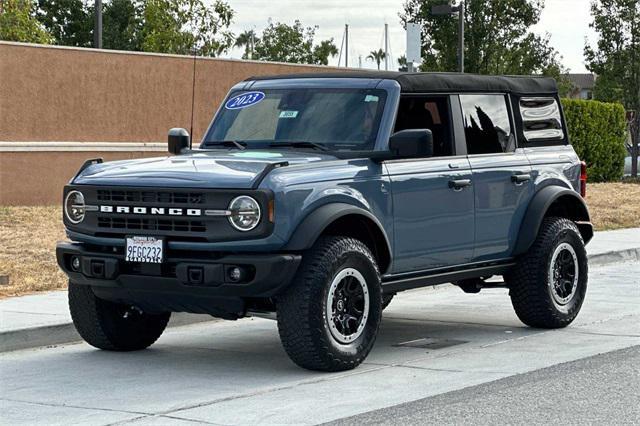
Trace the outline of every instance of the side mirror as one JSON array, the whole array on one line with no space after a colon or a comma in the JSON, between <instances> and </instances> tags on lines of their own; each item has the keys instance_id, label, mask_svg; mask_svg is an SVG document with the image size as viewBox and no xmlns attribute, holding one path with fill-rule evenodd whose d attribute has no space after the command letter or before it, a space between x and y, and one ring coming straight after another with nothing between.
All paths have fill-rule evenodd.
<instances>
[{"instance_id":1,"label":"side mirror","mask_svg":"<svg viewBox=\"0 0 640 426\"><path fill-rule=\"evenodd\" d=\"M168 152L175 155L179 155L183 149L188 148L190 144L190 136L187 130L183 128L171 128L168 133Z\"/></svg>"},{"instance_id":2,"label":"side mirror","mask_svg":"<svg viewBox=\"0 0 640 426\"><path fill-rule=\"evenodd\" d=\"M389 140L389 149L394 158L416 158L429 157L433 156L433 136L431 130L427 129L407 129L394 133Z\"/></svg>"}]
</instances>

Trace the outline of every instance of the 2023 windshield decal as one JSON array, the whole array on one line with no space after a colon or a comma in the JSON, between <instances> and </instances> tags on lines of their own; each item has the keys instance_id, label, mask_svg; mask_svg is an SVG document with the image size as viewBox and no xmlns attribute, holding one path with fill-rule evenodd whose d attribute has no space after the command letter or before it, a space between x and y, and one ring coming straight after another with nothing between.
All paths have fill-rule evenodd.
<instances>
[{"instance_id":1,"label":"2023 windshield decal","mask_svg":"<svg viewBox=\"0 0 640 426\"><path fill-rule=\"evenodd\" d=\"M266 95L262 92L257 91L253 92L248 92L244 93L234 96L228 100L225 104L225 108L231 110L240 109L248 107L256 104L263 100Z\"/></svg>"}]
</instances>

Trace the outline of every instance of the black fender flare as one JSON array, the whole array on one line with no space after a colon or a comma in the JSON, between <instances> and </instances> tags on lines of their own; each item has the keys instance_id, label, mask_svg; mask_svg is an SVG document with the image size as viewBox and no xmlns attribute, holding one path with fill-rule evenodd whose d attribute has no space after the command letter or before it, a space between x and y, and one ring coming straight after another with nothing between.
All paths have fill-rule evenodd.
<instances>
[{"instance_id":1,"label":"black fender flare","mask_svg":"<svg viewBox=\"0 0 640 426\"><path fill-rule=\"evenodd\" d=\"M283 250L296 251L300 251L310 249L326 228L339 219L348 215L358 215L367 219L375 225L382 236L389 256L391 256L391 245L387 235L380 221L370 212L362 208L346 203L335 202L323 205L314 210L301 221L292 234Z\"/></svg>"},{"instance_id":2,"label":"black fender flare","mask_svg":"<svg viewBox=\"0 0 640 426\"><path fill-rule=\"evenodd\" d=\"M587 206L582 197L573 190L561 186L551 185L540 189L533 197L528 207L523 220L515 247L514 252L514 256L525 253L531 246L534 242L536 238L543 220L552 205L562 198L564 203L568 203L570 213L568 218L576 222L586 245L593 236L593 231Z\"/></svg>"}]
</instances>

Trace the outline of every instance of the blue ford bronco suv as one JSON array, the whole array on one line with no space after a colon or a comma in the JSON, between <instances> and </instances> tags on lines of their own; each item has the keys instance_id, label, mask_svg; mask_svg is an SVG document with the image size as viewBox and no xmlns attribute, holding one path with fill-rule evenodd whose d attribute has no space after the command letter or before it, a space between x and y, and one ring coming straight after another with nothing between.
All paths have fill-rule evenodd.
<instances>
[{"instance_id":1,"label":"blue ford bronco suv","mask_svg":"<svg viewBox=\"0 0 640 426\"><path fill-rule=\"evenodd\" d=\"M253 315L274 315L285 351L297 365L313 370L336 371L354 368L364 360L374 344L384 308L399 291L452 282L466 292L476 293L483 287L500 285L508 289L516 314L528 326L547 328L567 327L577 315L586 295L588 269L585 245L594 235L584 198L586 170L571 147L554 80L546 78L484 76L454 74L354 72L248 78L233 87L216 114L198 148L194 149L185 129L170 129L168 139L169 157L107 162L89 159L64 189L64 222L70 241L57 244L57 261L69 278L69 306L76 329L89 344L102 349L120 351L142 350L154 343L164 330L172 312L200 313L231 320ZM502 283L486 279L502 275Z\"/></svg>"}]
</instances>

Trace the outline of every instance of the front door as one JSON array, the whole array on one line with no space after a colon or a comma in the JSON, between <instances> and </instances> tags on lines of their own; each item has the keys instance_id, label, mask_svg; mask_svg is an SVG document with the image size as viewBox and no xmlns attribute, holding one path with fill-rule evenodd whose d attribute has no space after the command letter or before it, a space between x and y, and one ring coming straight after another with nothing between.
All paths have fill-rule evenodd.
<instances>
[{"instance_id":1,"label":"front door","mask_svg":"<svg viewBox=\"0 0 640 426\"><path fill-rule=\"evenodd\" d=\"M472 171L475 191L475 246L473 261L497 260L508 257L513 250L526 209L534 192L534 187L531 175L532 168L523 150L516 148L514 132L507 97L499 94L471 94L459 96L462 110L468 156Z\"/></svg>"},{"instance_id":2,"label":"front door","mask_svg":"<svg viewBox=\"0 0 640 426\"><path fill-rule=\"evenodd\" d=\"M385 165L390 178L393 204L394 228L394 262L393 273L403 273L450 266L469 262L473 254L474 232L474 190L470 165L465 155L455 156L454 131L451 120L452 111L449 96L424 96L405 96L400 103L395 131L411 128L429 128L434 136L434 156L430 158L386 161Z\"/></svg>"}]
</instances>

